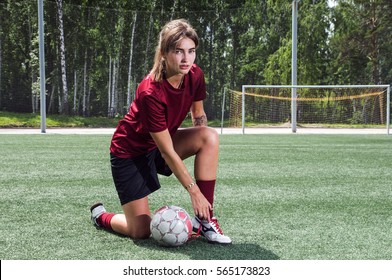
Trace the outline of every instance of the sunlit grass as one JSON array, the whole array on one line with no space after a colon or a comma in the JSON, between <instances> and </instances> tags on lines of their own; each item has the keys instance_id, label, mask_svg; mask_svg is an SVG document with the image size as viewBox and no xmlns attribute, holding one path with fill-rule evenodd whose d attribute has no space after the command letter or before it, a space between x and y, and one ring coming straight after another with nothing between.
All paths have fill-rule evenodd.
<instances>
[{"instance_id":1,"label":"sunlit grass","mask_svg":"<svg viewBox=\"0 0 392 280\"><path fill-rule=\"evenodd\" d=\"M107 127L114 127L118 124L119 118L95 117L68 116L61 115L47 115L46 122L46 127L88 127L92 128ZM28 128L39 128L41 124L41 118L39 114L17 113L4 112L0 112L0 128L17 128L21 127Z\"/></svg>"}]
</instances>

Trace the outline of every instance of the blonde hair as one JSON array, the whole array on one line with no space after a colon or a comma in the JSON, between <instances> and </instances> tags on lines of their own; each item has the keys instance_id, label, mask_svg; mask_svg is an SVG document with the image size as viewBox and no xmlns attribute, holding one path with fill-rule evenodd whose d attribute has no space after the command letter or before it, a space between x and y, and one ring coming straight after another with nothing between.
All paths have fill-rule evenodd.
<instances>
[{"instance_id":1,"label":"blonde hair","mask_svg":"<svg viewBox=\"0 0 392 280\"><path fill-rule=\"evenodd\" d=\"M163 27L159 35L158 42L155 53L154 64L150 74L154 81L161 82L163 78L166 67L164 56L171 51L175 50L181 40L185 38L188 38L194 41L196 49L199 41L198 36L194 28L190 25L188 21L184 19L177 19L169 22Z\"/></svg>"}]
</instances>

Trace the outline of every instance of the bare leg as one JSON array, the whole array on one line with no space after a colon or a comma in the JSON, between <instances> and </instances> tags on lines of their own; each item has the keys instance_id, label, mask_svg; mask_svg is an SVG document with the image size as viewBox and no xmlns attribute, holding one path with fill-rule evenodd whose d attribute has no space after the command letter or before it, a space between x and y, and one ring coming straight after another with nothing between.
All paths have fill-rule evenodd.
<instances>
[{"instance_id":1,"label":"bare leg","mask_svg":"<svg viewBox=\"0 0 392 280\"><path fill-rule=\"evenodd\" d=\"M112 229L116 232L125 235L129 236L135 239L144 239L149 238L150 234L150 227L151 215L148 202L148 197L144 197L144 198L129 202L123 206L124 214L117 214L112 218L111 223Z\"/></svg>"},{"instance_id":2,"label":"bare leg","mask_svg":"<svg viewBox=\"0 0 392 280\"><path fill-rule=\"evenodd\" d=\"M201 126L199 127L195 127L179 130L176 133L173 137L173 144L176 151L182 159L195 155L194 173L197 180L215 180L217 172L218 164L219 140L219 136L215 130L208 127Z\"/></svg>"},{"instance_id":3,"label":"bare leg","mask_svg":"<svg viewBox=\"0 0 392 280\"><path fill-rule=\"evenodd\" d=\"M206 127L194 127L177 131L173 138L174 147L176 151L182 159L195 155L194 173L200 189L203 194L212 206L218 165L219 136L214 129ZM210 243L231 244L231 240L228 236L223 235L217 220L210 211L211 220L207 221L195 217L192 221L193 227L201 229L201 233ZM203 230L203 228L208 228L208 230Z\"/></svg>"},{"instance_id":4,"label":"bare leg","mask_svg":"<svg viewBox=\"0 0 392 280\"><path fill-rule=\"evenodd\" d=\"M218 161L219 137L214 129L207 127L195 127L177 131L177 132L173 138L174 148L182 159L195 155L194 172L197 185L201 192L211 205L212 207L209 212L209 216L213 218L213 209L215 186L215 182L217 173Z\"/></svg>"}]
</instances>

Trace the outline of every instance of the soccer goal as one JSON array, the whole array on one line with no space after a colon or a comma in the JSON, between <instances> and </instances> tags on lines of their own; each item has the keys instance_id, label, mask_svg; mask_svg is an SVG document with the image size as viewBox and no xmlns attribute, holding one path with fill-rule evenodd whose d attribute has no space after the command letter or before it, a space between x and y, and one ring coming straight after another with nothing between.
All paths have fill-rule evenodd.
<instances>
[{"instance_id":1,"label":"soccer goal","mask_svg":"<svg viewBox=\"0 0 392 280\"><path fill-rule=\"evenodd\" d=\"M318 85L312 86L308 85L288 86L256 85L244 85L241 92L228 89L230 103L229 122L229 127L242 127L242 133L245 133L245 127L290 127L294 133L297 127L304 128L309 127L332 128L386 128L389 135L390 117L390 85L342 85L326 86Z\"/></svg>"}]
</instances>

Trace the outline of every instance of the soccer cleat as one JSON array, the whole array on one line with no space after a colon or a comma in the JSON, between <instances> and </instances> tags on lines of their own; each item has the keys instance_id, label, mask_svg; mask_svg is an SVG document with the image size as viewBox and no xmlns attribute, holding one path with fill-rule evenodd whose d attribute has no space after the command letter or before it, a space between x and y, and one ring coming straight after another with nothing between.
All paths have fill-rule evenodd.
<instances>
[{"instance_id":1,"label":"soccer cleat","mask_svg":"<svg viewBox=\"0 0 392 280\"><path fill-rule=\"evenodd\" d=\"M99 227L101 227L100 226L97 221L97 220L102 214L106 212L106 210L103 205L102 203L97 203L93 205L92 205L90 209L91 213L91 219L93 224Z\"/></svg>"},{"instance_id":2,"label":"soccer cleat","mask_svg":"<svg viewBox=\"0 0 392 280\"><path fill-rule=\"evenodd\" d=\"M217 220L215 217L211 218L210 223L206 220L201 220L197 217L192 218L193 231L203 236L207 239L209 243L224 244L222 245L230 244L232 243L231 239L227 236L223 235L222 230L221 230Z\"/></svg>"}]
</instances>

